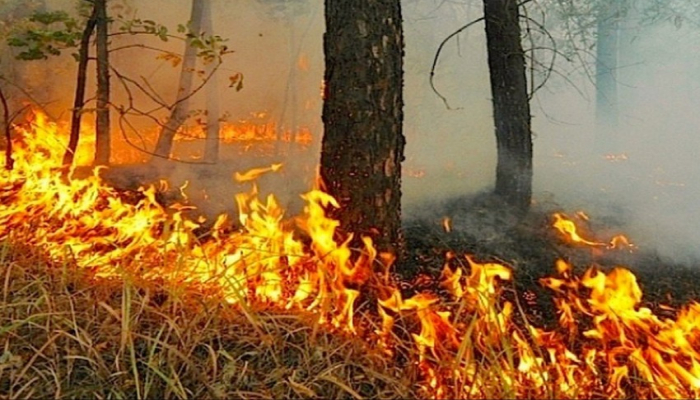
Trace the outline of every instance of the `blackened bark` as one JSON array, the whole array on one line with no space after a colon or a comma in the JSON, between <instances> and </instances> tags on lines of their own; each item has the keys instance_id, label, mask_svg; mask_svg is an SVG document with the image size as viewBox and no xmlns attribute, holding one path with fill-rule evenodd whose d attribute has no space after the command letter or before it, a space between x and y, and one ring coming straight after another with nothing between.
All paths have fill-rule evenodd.
<instances>
[{"instance_id":1,"label":"blackened bark","mask_svg":"<svg viewBox=\"0 0 700 400\"><path fill-rule=\"evenodd\" d=\"M532 194L532 181L533 171L532 160L533 152L530 109L527 88L524 55L522 47L518 4L518 0L484 0L484 12L486 29L488 60L490 75L498 159L497 164L495 193L502 198L520 214L526 213L530 206Z\"/></svg>"},{"instance_id":2,"label":"blackened bark","mask_svg":"<svg viewBox=\"0 0 700 400\"><path fill-rule=\"evenodd\" d=\"M328 192L338 200L341 208L332 212L332 216L340 220L342 232L355 234L354 244L359 247L361 235L372 237L379 251L390 251L400 256L402 245L401 223L401 169L405 140L402 132L403 112L403 52L404 46L400 0L325 0L326 32L324 36L325 70L325 98L322 117L324 124L320 173Z\"/></svg>"},{"instance_id":3,"label":"blackened bark","mask_svg":"<svg viewBox=\"0 0 700 400\"><path fill-rule=\"evenodd\" d=\"M2 104L3 120L3 131L6 142L5 155L5 170L12 170L14 166L14 160L12 156L13 150L12 146L11 129L9 108L7 100L1 87L0 90L0 103Z\"/></svg>"},{"instance_id":4,"label":"blackened bark","mask_svg":"<svg viewBox=\"0 0 700 400\"><path fill-rule=\"evenodd\" d=\"M192 46L192 39L186 40L186 46L181 69L176 102L167 121L161 130L154 152L154 156L152 162L158 163L168 159L172 150L173 141L177 131L186 120L189 108L189 97L192 86L193 77L197 59L197 49ZM201 32L201 26L204 7L202 0L192 0L192 4L190 20L189 24L191 33L198 37Z\"/></svg>"},{"instance_id":5,"label":"blackened bark","mask_svg":"<svg viewBox=\"0 0 700 400\"><path fill-rule=\"evenodd\" d=\"M597 18L596 64L596 145L597 151L603 153L614 152L618 150L617 136L618 120L618 97L616 72L618 65L619 22L621 17L622 7L621 0L612 0L601 5Z\"/></svg>"},{"instance_id":6,"label":"blackened bark","mask_svg":"<svg viewBox=\"0 0 700 400\"><path fill-rule=\"evenodd\" d=\"M204 154L204 160L211 163L217 163L219 158L220 140L220 113L218 85L218 79L214 70L216 63L212 61L207 67L207 75L212 75L206 87L207 115L206 134ZM212 4L212 0L200 0L204 4L202 28L207 35L213 35Z\"/></svg>"},{"instance_id":7,"label":"blackened bark","mask_svg":"<svg viewBox=\"0 0 700 400\"><path fill-rule=\"evenodd\" d=\"M96 14L97 9L94 7L92 13L87 22L84 30L82 34L79 50L78 68L75 93L74 104L71 116L71 128L68 146L63 158L63 164L65 167L72 165L77 150L80 133L80 127L85 99L85 95L87 75L87 67L89 59L89 52L90 38L95 28L97 15Z\"/></svg>"},{"instance_id":8,"label":"blackened bark","mask_svg":"<svg viewBox=\"0 0 700 400\"><path fill-rule=\"evenodd\" d=\"M110 98L109 53L108 50L108 24L106 0L95 0L96 18L96 42L97 64L97 97L96 120L96 142L95 165L108 165L111 153L110 116L109 106Z\"/></svg>"}]
</instances>

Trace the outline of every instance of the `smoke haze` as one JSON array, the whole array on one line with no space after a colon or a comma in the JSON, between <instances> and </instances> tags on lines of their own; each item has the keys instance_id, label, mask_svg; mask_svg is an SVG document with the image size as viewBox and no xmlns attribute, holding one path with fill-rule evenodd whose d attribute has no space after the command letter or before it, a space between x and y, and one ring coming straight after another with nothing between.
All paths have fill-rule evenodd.
<instances>
[{"instance_id":1,"label":"smoke haze","mask_svg":"<svg viewBox=\"0 0 700 400\"><path fill-rule=\"evenodd\" d=\"M622 150L608 159L596 152L595 93L591 75L561 59L555 67L558 71L532 101L535 160L535 200L542 203L552 201L569 210L586 209L594 219L612 217L622 220L628 235L642 247L657 249L661 255L677 260L700 257L700 212L700 165L698 161L700 114L700 54L696 51L700 37L700 27L688 23L680 27L662 21L652 26L635 30L626 36L627 57L618 67L620 122L618 132ZM406 48L405 71L405 109L406 161L404 165L404 212L407 217L440 200L479 193L494 186L496 154L483 24L474 25L445 46L436 69L435 86L448 101L450 109L431 90L428 79L435 51L445 37L483 13L479 1L406 0L404 6ZM214 33L229 39L228 46L233 50L218 75L221 109L231 121L250 118L252 113L267 112L271 120L290 129L308 126L315 138L309 150L279 161L285 162L285 173L262 183L263 190L279 192L288 204L298 204L298 194L307 188L313 177L322 132L320 87L323 76L322 36L324 31L323 0L295 1L284 7L273 1L214 1ZM166 98L175 98L179 69L138 48L115 56L115 65L133 76L143 76ZM173 30L189 18L189 2L169 0L127 2L136 17L154 19ZM205 183L221 197L230 199L240 187L230 184L231 170L221 171L226 183L213 179ZM59 84L60 102L50 105L55 110L71 108L72 86ZM238 92L228 86L228 76L241 72L244 76L244 89ZM68 83L73 81L73 68L68 60L58 70ZM158 44L181 54L183 42L171 41ZM24 72L31 81L42 69L28 63ZM69 7L72 1L49 1L50 8ZM191 176L183 166L175 174L183 180ZM195 108L204 108L204 95L195 97ZM258 165L249 160L240 164L241 169ZM290 179L300 176L304 178L290 184Z\"/></svg>"}]
</instances>

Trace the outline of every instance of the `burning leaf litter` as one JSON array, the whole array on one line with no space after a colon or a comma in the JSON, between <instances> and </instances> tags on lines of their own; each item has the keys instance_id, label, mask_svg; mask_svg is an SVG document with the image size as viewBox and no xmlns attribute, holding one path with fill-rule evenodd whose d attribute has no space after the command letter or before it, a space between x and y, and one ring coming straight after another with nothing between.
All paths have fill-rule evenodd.
<instances>
[{"instance_id":1,"label":"burning leaf litter","mask_svg":"<svg viewBox=\"0 0 700 400\"><path fill-rule=\"evenodd\" d=\"M308 240L301 239L273 195L261 200L255 187L236 196L241 229L231 232L226 215L218 217L206 241L195 234L202 222L189 220L178 206L165 210L156 200L156 188L142 187L140 200L129 203L99 178L99 170L83 180L64 175L59 167L64 148L57 127L38 114L28 128L21 129L15 148L15 169L0 174L0 240L41 249L53 263L70 263L94 272L97 277L121 277L133 272L146 279L193 283L222 292L231 307L258 306L311 315L330 332L335 330L373 342L387 359L419 371L418 394L428 398L570 398L593 397L626 398L687 398L700 396L700 304L693 303L679 310L675 318L661 318L640 304L643 295L632 272L619 267L607 274L592 268L579 277L572 272L572 266L561 259L556 265L557 275L540 281L555 293L555 306L559 313L559 327L550 331L529 324L519 303L505 300L503 283L511 280L511 270L504 265L448 255L448 261L462 260L456 269L446 263L440 282L448 297L427 291L407 297L390 277L391 256L377 253L369 238L363 238L365 247L359 257L348 247L349 239L337 241L338 222L327 217L325 209L339 206L330 195L315 189L302 196L307 205L297 224ZM613 249L630 241L612 238L609 243L581 238L573 221L557 213L554 226L573 243ZM376 298L371 311L362 311L363 320L375 320L373 324L356 324L360 316L357 310L364 298ZM236 176L245 181L282 167L275 165Z\"/></svg>"}]
</instances>

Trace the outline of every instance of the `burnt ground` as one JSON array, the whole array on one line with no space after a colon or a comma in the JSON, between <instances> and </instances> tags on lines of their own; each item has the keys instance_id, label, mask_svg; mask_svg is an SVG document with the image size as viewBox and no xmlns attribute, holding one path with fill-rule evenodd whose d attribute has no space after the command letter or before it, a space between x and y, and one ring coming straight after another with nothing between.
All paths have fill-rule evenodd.
<instances>
[{"instance_id":1,"label":"burnt ground","mask_svg":"<svg viewBox=\"0 0 700 400\"><path fill-rule=\"evenodd\" d=\"M539 281L543 277L556 276L555 263L559 258L568 261L577 275L583 274L589 267L594 266L603 271L608 271L617 266L625 267L633 272L643 293L642 303L660 315L670 315L667 310L659 309L660 304L678 308L692 301L700 301L700 260L682 264L663 258L652 249L643 248L627 249L610 249L568 244L552 226L554 211L572 215L577 210L564 210L553 203L535 205L527 217L519 223L504 204L488 193L473 196L457 198L430 206L432 218L423 216L419 219L407 219L404 224L408 252L407 269L411 278L420 281L420 275L438 276L444 265L446 252L451 251L457 254L471 254L476 262L498 262L513 267L513 283L523 305L533 306L538 309L527 313L547 324L555 320L551 290L542 286ZM615 236L609 232L624 232L622 217L608 216L591 217L590 226L580 224L580 234L586 238L603 242ZM451 217L451 231L446 233L441 221L446 214Z\"/></svg>"},{"instance_id":2,"label":"burnt ground","mask_svg":"<svg viewBox=\"0 0 700 400\"><path fill-rule=\"evenodd\" d=\"M617 266L623 266L633 271L644 294L643 304L661 315L669 315L658 305L667 305L677 308L694 300L700 301L700 260L680 263L664 259L652 249L644 247L632 249L612 250L567 244L552 226L554 211L571 215L577 210L566 210L552 202L535 204L529 214L521 221L508 211L507 206L491 195L483 193L425 205L425 210L417 209L405 211L404 226L407 253L405 261L397 268L403 279L412 282L407 291L436 290L446 253L450 251L458 255L469 254L478 262L498 262L512 267L514 275L512 284L520 297L521 303L529 307L528 314L545 325L556 321L552 304L552 292L540 284L540 278L556 275L555 263L558 258L572 263L575 274L581 274L592 265L606 272ZM158 193L158 199L165 207L181 201L196 204L199 210L190 212L211 217L219 213L235 211L233 194L250 190L250 184L235 184L231 173L221 174L226 170L232 171L267 165L258 159L254 164L241 168L240 164L219 166L216 171L206 166L176 166L170 171L157 171L144 165L111 167L102 174L107 182L123 192L125 197L136 201L139 197L135 191L139 186L169 176L174 183L170 189ZM606 241L617 233L624 233L623 212L618 215L593 215L589 224L580 226L582 236L593 240ZM299 171L291 169L281 174L273 174L263 178L262 186L281 187L288 193L302 193L310 187L310 181L291 178L299 175ZM297 195L281 199L282 206L288 209L288 217L300 211L303 203ZM191 183L186 192L194 195L188 200L183 199L178 188L186 180ZM445 232L442 221L445 215L450 217L451 232Z\"/></svg>"}]
</instances>

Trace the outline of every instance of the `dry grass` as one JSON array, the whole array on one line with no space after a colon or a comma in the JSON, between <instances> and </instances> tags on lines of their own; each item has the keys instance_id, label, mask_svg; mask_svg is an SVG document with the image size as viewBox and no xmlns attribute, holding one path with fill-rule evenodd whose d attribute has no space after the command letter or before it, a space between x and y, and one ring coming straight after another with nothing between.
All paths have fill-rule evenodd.
<instances>
[{"instance_id":1,"label":"dry grass","mask_svg":"<svg viewBox=\"0 0 700 400\"><path fill-rule=\"evenodd\" d=\"M167 399L209 398L213 399L362 398L418 398L432 392L424 390L429 378L418 362L419 354L411 334L422 330L415 315L398 315L391 339L396 354L388 357L368 333L377 329L377 316L365 311L371 307L360 304L355 323L360 333L355 337L319 324L317 315L243 306L232 306L210 289L182 283L145 281L127 274L117 279L95 279L88 270L47 263L38 250L0 242L0 400L28 398ZM514 312L520 322L501 330L497 324L483 325L485 320L497 318L500 308L494 303L479 316L468 312L468 295L450 306L463 332L455 349L441 343L423 356L442 381L440 397L509 398L657 398L649 384L634 373L622 385L622 391L612 390L605 368L586 382L574 382L575 387L564 387L555 382L560 364L547 362L524 375L519 369L518 351L546 360L546 350L533 345L525 312L517 301ZM515 342L509 330L516 330L525 341ZM582 343L571 343L576 350Z\"/></svg>"},{"instance_id":2,"label":"dry grass","mask_svg":"<svg viewBox=\"0 0 700 400\"><path fill-rule=\"evenodd\" d=\"M33 250L0 244L0 277L2 283L0 315L0 399L37 398L261 398L414 398L416 378L391 359L383 356L361 340L330 332L314 323L313 316L261 310L234 309L214 295L203 295L201 289L178 285L177 290L164 284L139 281L128 277L118 280L92 279L90 273L65 266L49 265Z\"/></svg>"}]
</instances>

